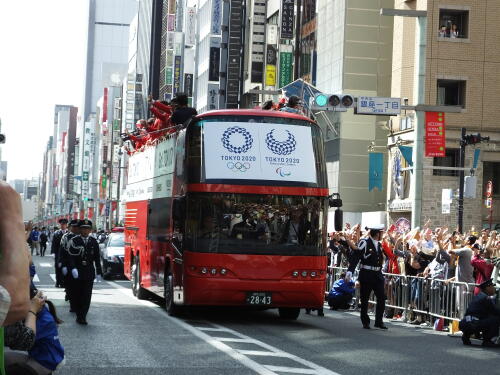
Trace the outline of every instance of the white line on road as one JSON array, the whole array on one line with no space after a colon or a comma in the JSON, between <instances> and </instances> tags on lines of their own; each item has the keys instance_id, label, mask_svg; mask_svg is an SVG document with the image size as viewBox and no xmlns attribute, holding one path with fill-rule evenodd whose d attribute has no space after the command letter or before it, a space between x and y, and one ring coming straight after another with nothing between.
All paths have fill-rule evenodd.
<instances>
[{"instance_id":1,"label":"white line on road","mask_svg":"<svg viewBox=\"0 0 500 375\"><path fill-rule=\"evenodd\" d=\"M168 316L165 311L152 302L142 300L138 300L133 297L131 290L120 285L114 282L107 282L112 286L139 303L154 310L164 318L178 325L217 349L223 352L260 375L278 375L278 372L284 372L304 374L329 375L341 375L290 353L285 352L277 348L228 328L209 322L217 329L213 332L225 332L233 334L241 340L209 336L206 332L211 331L206 326L202 329L191 325L179 319ZM309 368L304 368L263 365L248 357L247 355L253 355L260 358L264 354L251 354L254 353L266 353L262 351L247 351L234 349L222 341L229 342L238 342L251 343L266 349L269 357L284 357Z\"/></svg>"},{"instance_id":2,"label":"white line on road","mask_svg":"<svg viewBox=\"0 0 500 375\"><path fill-rule=\"evenodd\" d=\"M289 367L279 366L266 365L265 367L272 371L279 372L283 372L301 374L317 374L316 370L297 368L293 368Z\"/></svg>"},{"instance_id":3,"label":"white line on road","mask_svg":"<svg viewBox=\"0 0 500 375\"><path fill-rule=\"evenodd\" d=\"M33 278L33 282L40 282L40 280L37 274L35 274Z\"/></svg>"},{"instance_id":4,"label":"white line on road","mask_svg":"<svg viewBox=\"0 0 500 375\"><path fill-rule=\"evenodd\" d=\"M39 266L42 267L52 267L53 265L49 263L40 263Z\"/></svg>"}]
</instances>

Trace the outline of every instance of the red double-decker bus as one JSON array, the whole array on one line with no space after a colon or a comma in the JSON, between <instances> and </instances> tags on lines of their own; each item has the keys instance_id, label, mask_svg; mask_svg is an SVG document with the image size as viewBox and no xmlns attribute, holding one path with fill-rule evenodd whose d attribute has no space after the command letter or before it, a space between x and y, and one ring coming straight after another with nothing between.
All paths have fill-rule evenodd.
<instances>
[{"instance_id":1,"label":"red double-decker bus","mask_svg":"<svg viewBox=\"0 0 500 375\"><path fill-rule=\"evenodd\" d=\"M326 232L328 193L322 134L317 124L303 116L284 112L256 110L219 110L205 113L196 117L183 129L168 135L130 157L126 199L125 228L125 274L130 279L134 295L143 299L147 290L164 297L167 311L174 316L184 306L208 305L255 306L262 308L278 308L281 318L297 319L301 308L318 308L323 306L326 274Z\"/></svg>"}]
</instances>

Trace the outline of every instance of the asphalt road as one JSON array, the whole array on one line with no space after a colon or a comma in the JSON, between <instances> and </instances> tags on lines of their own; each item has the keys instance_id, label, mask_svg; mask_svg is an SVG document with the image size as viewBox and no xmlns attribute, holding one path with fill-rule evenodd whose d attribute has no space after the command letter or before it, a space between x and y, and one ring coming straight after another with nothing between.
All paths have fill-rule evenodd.
<instances>
[{"instance_id":1,"label":"asphalt road","mask_svg":"<svg viewBox=\"0 0 500 375\"><path fill-rule=\"evenodd\" d=\"M149 301L140 301L133 297L127 281L120 280L95 284L91 308L87 318L89 326L77 325L61 290L54 288L52 257L35 257L38 274L36 284L58 306L58 313L65 322L59 326L60 338L65 348L67 362L57 375L130 374L291 374L403 374L408 375L429 373L443 375L452 375L472 373L499 374L500 349L484 349L480 346L464 347L460 339L427 329L388 321L389 331L362 329L357 313L326 311L323 318L302 313L297 321L286 322L279 319L276 311L249 311L238 309L196 309L188 312L180 319L169 317L161 307L161 300L153 298Z\"/></svg>"}]
</instances>

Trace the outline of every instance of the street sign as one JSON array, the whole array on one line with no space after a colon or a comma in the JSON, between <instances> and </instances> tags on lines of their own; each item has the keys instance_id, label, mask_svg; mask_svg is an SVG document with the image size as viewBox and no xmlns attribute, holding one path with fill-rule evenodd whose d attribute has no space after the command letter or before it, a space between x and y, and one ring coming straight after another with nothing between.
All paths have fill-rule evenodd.
<instances>
[{"instance_id":1,"label":"street sign","mask_svg":"<svg viewBox=\"0 0 500 375\"><path fill-rule=\"evenodd\" d=\"M358 98L356 110L356 114L373 115L387 115L392 116L401 114L401 98L368 97L362 96Z\"/></svg>"}]
</instances>

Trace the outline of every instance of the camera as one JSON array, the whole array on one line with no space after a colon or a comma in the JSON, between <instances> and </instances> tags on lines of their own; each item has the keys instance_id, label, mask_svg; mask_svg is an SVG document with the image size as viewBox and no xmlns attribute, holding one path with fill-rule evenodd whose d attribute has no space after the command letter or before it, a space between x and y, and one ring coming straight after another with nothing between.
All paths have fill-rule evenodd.
<instances>
[{"instance_id":1,"label":"camera","mask_svg":"<svg viewBox=\"0 0 500 375\"><path fill-rule=\"evenodd\" d=\"M6 139L5 135L0 133L0 144L6 143L5 142Z\"/></svg>"}]
</instances>

